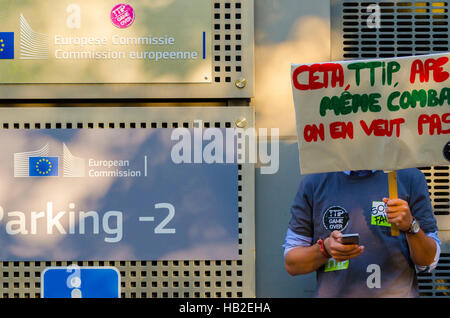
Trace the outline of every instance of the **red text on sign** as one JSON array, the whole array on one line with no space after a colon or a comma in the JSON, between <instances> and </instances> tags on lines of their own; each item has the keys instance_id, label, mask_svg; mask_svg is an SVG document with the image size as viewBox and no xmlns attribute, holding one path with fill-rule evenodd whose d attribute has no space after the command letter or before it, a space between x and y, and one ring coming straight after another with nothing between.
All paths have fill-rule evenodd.
<instances>
[{"instance_id":1,"label":"red text on sign","mask_svg":"<svg viewBox=\"0 0 450 318\"><path fill-rule=\"evenodd\" d=\"M364 132L367 136L371 136L372 134L375 136L384 136L391 137L395 129L395 136L398 137L400 136L400 132L401 124L405 123L405 118L399 118L390 120L384 119L376 119L372 121L369 126L364 120L360 120L360 124Z\"/></svg>"},{"instance_id":2,"label":"red text on sign","mask_svg":"<svg viewBox=\"0 0 450 318\"><path fill-rule=\"evenodd\" d=\"M430 78L430 71L433 75L433 81L439 83L444 81L449 78L449 73L443 70L443 66L449 61L448 57L441 57L437 59L430 58L423 61L419 59L413 61L411 66L410 81L413 85L415 82L417 75L419 75L419 79L421 83L425 82L429 82Z\"/></svg>"},{"instance_id":3,"label":"red text on sign","mask_svg":"<svg viewBox=\"0 0 450 318\"><path fill-rule=\"evenodd\" d=\"M334 88L337 84L341 88L344 84L344 73L343 68L340 64L334 63L324 63L322 64L303 65L296 68L293 73L293 83L295 88L299 90L314 90L324 88L328 88L330 84ZM307 83L300 83L299 76L303 75L304 72L306 76Z\"/></svg>"},{"instance_id":4,"label":"red text on sign","mask_svg":"<svg viewBox=\"0 0 450 318\"><path fill-rule=\"evenodd\" d=\"M418 131L419 135L423 135L424 131L424 128L428 127L428 131L430 136L435 134L439 135L444 134L448 134L450 133L450 126L447 126L449 129L443 129L443 124L450 124L450 113L446 113L441 116L437 114L428 115L424 114L420 115L418 119Z\"/></svg>"},{"instance_id":5,"label":"red text on sign","mask_svg":"<svg viewBox=\"0 0 450 318\"><path fill-rule=\"evenodd\" d=\"M346 123L344 122L334 122L330 124L330 135L332 139L346 139L348 136L350 140L354 138L353 129L353 123L351 122Z\"/></svg>"},{"instance_id":6,"label":"red text on sign","mask_svg":"<svg viewBox=\"0 0 450 318\"><path fill-rule=\"evenodd\" d=\"M304 129L304 140L307 142L313 142L311 141L317 142L319 137L323 142L325 136L324 124L319 124L318 126L314 124L310 125L306 125Z\"/></svg>"}]
</instances>

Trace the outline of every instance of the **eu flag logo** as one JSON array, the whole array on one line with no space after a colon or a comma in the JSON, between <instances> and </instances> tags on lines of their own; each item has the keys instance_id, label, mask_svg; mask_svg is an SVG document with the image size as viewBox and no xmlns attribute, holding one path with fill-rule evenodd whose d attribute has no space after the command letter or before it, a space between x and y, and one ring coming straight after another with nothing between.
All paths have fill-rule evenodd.
<instances>
[{"instance_id":1,"label":"eu flag logo","mask_svg":"<svg viewBox=\"0 0 450 318\"><path fill-rule=\"evenodd\" d=\"M0 59L14 59L14 32L0 32Z\"/></svg>"},{"instance_id":2,"label":"eu flag logo","mask_svg":"<svg viewBox=\"0 0 450 318\"><path fill-rule=\"evenodd\" d=\"M50 176L58 176L58 157L29 157L29 177Z\"/></svg>"}]
</instances>

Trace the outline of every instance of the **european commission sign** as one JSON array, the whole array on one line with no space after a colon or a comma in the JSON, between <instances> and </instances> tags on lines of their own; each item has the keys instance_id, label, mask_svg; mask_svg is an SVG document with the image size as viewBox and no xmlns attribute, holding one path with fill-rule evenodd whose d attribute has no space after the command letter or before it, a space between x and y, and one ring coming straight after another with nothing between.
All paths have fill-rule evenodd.
<instances>
[{"instance_id":1,"label":"european commission sign","mask_svg":"<svg viewBox=\"0 0 450 318\"><path fill-rule=\"evenodd\" d=\"M186 163L179 161L180 156L186 157L189 148L194 155L203 144L191 147L180 148L180 143L172 139L177 129L93 129L85 130L46 129L42 130L4 130L0 136L0 144L4 145L0 157L0 233L0 258L5 261L28 260L147 260L202 259L236 259L238 255L238 168L236 162ZM234 147L224 151L224 156L235 159ZM219 154L219 148L211 152Z\"/></svg>"},{"instance_id":2,"label":"european commission sign","mask_svg":"<svg viewBox=\"0 0 450 318\"><path fill-rule=\"evenodd\" d=\"M212 17L211 0L133 1L130 5L111 0L101 1L77 0L51 0L47 1L27 0L22 1L3 0L1 13L2 29L8 32L0 32L0 60L4 60L0 65L1 83L196 83L210 83L212 70L211 47L211 33Z\"/></svg>"},{"instance_id":3,"label":"european commission sign","mask_svg":"<svg viewBox=\"0 0 450 318\"><path fill-rule=\"evenodd\" d=\"M58 176L58 157L29 157L29 176Z\"/></svg>"}]
</instances>

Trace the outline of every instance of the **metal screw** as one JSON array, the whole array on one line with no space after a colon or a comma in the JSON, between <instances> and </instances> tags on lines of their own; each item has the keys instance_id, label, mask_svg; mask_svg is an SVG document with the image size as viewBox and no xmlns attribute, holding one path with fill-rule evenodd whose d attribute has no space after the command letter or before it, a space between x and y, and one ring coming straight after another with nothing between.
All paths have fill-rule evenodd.
<instances>
[{"instance_id":1,"label":"metal screw","mask_svg":"<svg viewBox=\"0 0 450 318\"><path fill-rule=\"evenodd\" d=\"M241 78L237 80L236 80L235 84L237 88L242 89L246 87L247 81L245 78Z\"/></svg>"},{"instance_id":2,"label":"metal screw","mask_svg":"<svg viewBox=\"0 0 450 318\"><path fill-rule=\"evenodd\" d=\"M247 125L247 119L245 118L241 118L237 119L235 123L236 125L236 127L241 128L245 128Z\"/></svg>"}]
</instances>

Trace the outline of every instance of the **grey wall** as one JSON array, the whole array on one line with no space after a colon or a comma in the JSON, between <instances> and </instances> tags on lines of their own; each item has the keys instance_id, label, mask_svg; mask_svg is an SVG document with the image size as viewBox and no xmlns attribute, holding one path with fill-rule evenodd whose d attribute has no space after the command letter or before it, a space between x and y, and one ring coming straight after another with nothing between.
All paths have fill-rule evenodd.
<instances>
[{"instance_id":1,"label":"grey wall","mask_svg":"<svg viewBox=\"0 0 450 318\"><path fill-rule=\"evenodd\" d=\"M290 208L296 193L300 179L297 142L280 142L280 168L278 173L272 175L262 174L260 169L256 169L255 179L256 205L255 203L256 219L256 297L312 297L315 286L315 273L293 277L286 272L284 265L283 250L281 246L283 244L290 216Z\"/></svg>"},{"instance_id":2,"label":"grey wall","mask_svg":"<svg viewBox=\"0 0 450 318\"><path fill-rule=\"evenodd\" d=\"M290 63L310 63L330 60L330 0L255 0L255 69L256 74L255 97L252 102L256 112L256 126L262 128L278 128L282 139L280 143L280 165L278 173L271 175L262 175L260 169L256 169L255 180L256 258L256 297L312 297L315 286L315 273L293 277L285 271L282 246L290 216L290 208L298 187L300 179L294 108L290 83Z\"/></svg>"}]
</instances>

